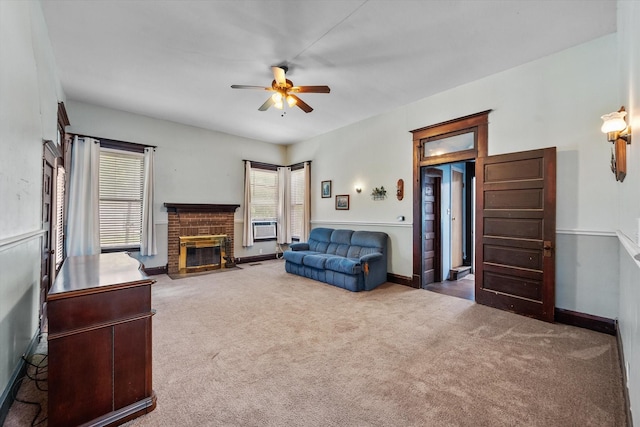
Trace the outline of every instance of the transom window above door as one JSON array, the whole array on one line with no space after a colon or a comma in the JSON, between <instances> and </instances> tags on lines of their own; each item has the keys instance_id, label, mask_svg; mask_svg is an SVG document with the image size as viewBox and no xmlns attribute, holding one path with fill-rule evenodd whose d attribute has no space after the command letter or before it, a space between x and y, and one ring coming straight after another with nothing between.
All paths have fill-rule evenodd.
<instances>
[{"instance_id":1,"label":"transom window above door","mask_svg":"<svg viewBox=\"0 0 640 427\"><path fill-rule=\"evenodd\" d=\"M463 151L474 150L475 146L475 132L464 131L464 133L456 132L426 139L423 144L423 157L431 157Z\"/></svg>"},{"instance_id":2,"label":"transom window above door","mask_svg":"<svg viewBox=\"0 0 640 427\"><path fill-rule=\"evenodd\" d=\"M463 161L487 155L487 146L486 129L488 122L487 118L489 111L480 113L411 131L413 135L416 156L415 158L420 166L425 166Z\"/></svg>"}]
</instances>

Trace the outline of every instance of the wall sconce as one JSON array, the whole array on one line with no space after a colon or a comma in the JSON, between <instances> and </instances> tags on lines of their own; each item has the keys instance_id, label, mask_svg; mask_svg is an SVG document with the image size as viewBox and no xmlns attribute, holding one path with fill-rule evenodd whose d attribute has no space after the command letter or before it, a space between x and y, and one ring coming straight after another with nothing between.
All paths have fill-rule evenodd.
<instances>
[{"instance_id":1,"label":"wall sconce","mask_svg":"<svg viewBox=\"0 0 640 427\"><path fill-rule=\"evenodd\" d=\"M361 193L362 192L362 188L358 185L355 187L355 191L358 193Z\"/></svg>"},{"instance_id":2,"label":"wall sconce","mask_svg":"<svg viewBox=\"0 0 640 427\"><path fill-rule=\"evenodd\" d=\"M601 129L602 132L607 134L608 141L614 143L614 149L612 149L611 164L611 169L616 177L616 180L622 182L626 176L626 145L631 143L631 129L625 120L626 112L623 105L618 111L601 116L603 123Z\"/></svg>"}]
</instances>

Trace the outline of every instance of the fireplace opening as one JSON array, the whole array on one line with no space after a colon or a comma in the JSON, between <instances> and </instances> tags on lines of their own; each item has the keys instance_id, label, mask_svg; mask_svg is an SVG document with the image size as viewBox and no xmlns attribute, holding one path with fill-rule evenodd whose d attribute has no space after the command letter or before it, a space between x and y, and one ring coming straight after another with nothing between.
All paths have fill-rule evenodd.
<instances>
[{"instance_id":1,"label":"fireplace opening","mask_svg":"<svg viewBox=\"0 0 640 427\"><path fill-rule=\"evenodd\" d=\"M179 237L180 242L179 263L179 272L184 273L197 272L210 270L224 268L226 263L226 235L200 235L196 236L183 236Z\"/></svg>"},{"instance_id":2,"label":"fireplace opening","mask_svg":"<svg viewBox=\"0 0 640 427\"><path fill-rule=\"evenodd\" d=\"M219 265L221 260L221 254L220 247L206 247L202 248L194 247L187 247L186 249L187 253L186 258L186 267L198 267L208 265Z\"/></svg>"}]
</instances>

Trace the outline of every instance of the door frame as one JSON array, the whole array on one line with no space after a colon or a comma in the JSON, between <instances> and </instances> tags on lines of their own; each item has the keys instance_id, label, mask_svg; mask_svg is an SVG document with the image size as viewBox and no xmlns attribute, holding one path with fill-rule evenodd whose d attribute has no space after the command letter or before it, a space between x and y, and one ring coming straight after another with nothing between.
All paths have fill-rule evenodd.
<instances>
[{"instance_id":1,"label":"door frame","mask_svg":"<svg viewBox=\"0 0 640 427\"><path fill-rule=\"evenodd\" d=\"M492 109L418 129L411 131L413 135L413 253L413 270L411 286L418 289L422 287L422 195L421 168L436 165L461 161L475 160L479 157L486 157L488 153L488 116ZM424 156L424 146L430 141L468 132L474 132L474 145L472 149L435 156Z\"/></svg>"},{"instance_id":2,"label":"door frame","mask_svg":"<svg viewBox=\"0 0 640 427\"><path fill-rule=\"evenodd\" d=\"M55 227L56 221L55 214L57 210L57 189L58 167L62 158L62 153L56 144L50 140L43 140L43 147L42 164L41 219L42 227L45 233L43 237L41 249L41 257L40 286L39 312L40 326L40 332L45 331L47 315L46 306L48 292L54 281L57 273L55 257ZM48 182L45 179L47 167L51 170ZM45 230L45 223L49 224ZM45 217L49 221L44 221Z\"/></svg>"}]
</instances>

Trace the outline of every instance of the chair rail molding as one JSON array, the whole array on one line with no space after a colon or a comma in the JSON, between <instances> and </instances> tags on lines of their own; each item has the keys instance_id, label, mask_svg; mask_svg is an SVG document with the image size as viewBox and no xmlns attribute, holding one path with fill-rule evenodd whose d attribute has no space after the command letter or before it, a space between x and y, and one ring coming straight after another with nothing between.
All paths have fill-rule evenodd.
<instances>
[{"instance_id":1,"label":"chair rail molding","mask_svg":"<svg viewBox=\"0 0 640 427\"><path fill-rule=\"evenodd\" d=\"M608 237L616 237L616 232L612 231L596 230L570 229L556 229L556 234L575 235L595 236Z\"/></svg>"},{"instance_id":2,"label":"chair rail molding","mask_svg":"<svg viewBox=\"0 0 640 427\"><path fill-rule=\"evenodd\" d=\"M334 225L357 226L387 227L396 227L411 228L414 224L411 222L398 222L368 221L358 221L324 220L312 220L311 224L317 225L321 224L326 225Z\"/></svg>"},{"instance_id":3,"label":"chair rail molding","mask_svg":"<svg viewBox=\"0 0 640 427\"><path fill-rule=\"evenodd\" d=\"M42 229L38 229L33 231L10 237L2 239L0 239L0 252L9 249L22 243L33 239L38 238L45 234L46 230Z\"/></svg>"}]
</instances>

